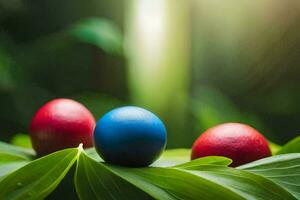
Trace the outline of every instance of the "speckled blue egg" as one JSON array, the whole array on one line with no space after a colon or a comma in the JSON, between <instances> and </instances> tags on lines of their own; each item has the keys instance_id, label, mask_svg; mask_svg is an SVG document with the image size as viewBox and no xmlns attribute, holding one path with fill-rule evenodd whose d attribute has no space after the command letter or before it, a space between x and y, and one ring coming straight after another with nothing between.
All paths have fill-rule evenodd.
<instances>
[{"instance_id":1,"label":"speckled blue egg","mask_svg":"<svg viewBox=\"0 0 300 200\"><path fill-rule=\"evenodd\" d=\"M125 106L113 110L105 114L97 123L94 133L94 139L95 147L98 153L107 163L131 167L140 167L147 166L154 162L162 153L166 145L166 138L167 136L166 129L163 123L156 115L149 111L139 107L129 106Z\"/></svg>"}]
</instances>

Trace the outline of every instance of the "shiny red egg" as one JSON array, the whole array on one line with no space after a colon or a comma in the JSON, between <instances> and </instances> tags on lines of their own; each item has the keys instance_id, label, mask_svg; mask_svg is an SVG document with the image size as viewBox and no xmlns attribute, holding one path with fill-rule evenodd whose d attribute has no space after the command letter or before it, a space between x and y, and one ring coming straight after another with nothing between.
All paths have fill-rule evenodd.
<instances>
[{"instance_id":1,"label":"shiny red egg","mask_svg":"<svg viewBox=\"0 0 300 200\"><path fill-rule=\"evenodd\" d=\"M33 147L38 155L42 156L59 150L67 148L76 147L82 142L84 147L93 147L93 133L95 126L95 120L93 116L88 109L81 104L73 100L69 99L56 99L47 103L39 109L32 119L30 126L30 135Z\"/></svg>"},{"instance_id":2,"label":"shiny red egg","mask_svg":"<svg viewBox=\"0 0 300 200\"><path fill-rule=\"evenodd\" d=\"M192 152L191 159L194 159L207 156L224 156L229 158L233 160L231 166L234 167L260 159L271 156L271 153L268 142L263 135L253 128L247 125L238 123L226 123L214 127L207 130L202 134L198 138L194 143L192 148Z\"/></svg>"}]
</instances>

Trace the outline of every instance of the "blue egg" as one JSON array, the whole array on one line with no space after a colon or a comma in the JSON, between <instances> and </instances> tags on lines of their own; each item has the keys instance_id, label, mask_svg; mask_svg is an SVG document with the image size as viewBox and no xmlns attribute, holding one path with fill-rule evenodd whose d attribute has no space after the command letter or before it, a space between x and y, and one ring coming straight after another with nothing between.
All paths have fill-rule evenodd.
<instances>
[{"instance_id":1,"label":"blue egg","mask_svg":"<svg viewBox=\"0 0 300 200\"><path fill-rule=\"evenodd\" d=\"M166 129L162 121L154 114L142 108L131 106L125 106L113 110L107 113L97 122L94 134L94 139L95 147L99 155L108 163L132 167L140 167L147 166L154 162L162 153L166 145L166 138L167 136Z\"/></svg>"}]
</instances>

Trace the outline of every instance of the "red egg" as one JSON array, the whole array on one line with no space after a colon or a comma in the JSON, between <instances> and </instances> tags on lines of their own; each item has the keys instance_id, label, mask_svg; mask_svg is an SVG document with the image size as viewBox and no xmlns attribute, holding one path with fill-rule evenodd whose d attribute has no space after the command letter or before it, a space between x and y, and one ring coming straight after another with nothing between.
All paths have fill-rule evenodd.
<instances>
[{"instance_id":1,"label":"red egg","mask_svg":"<svg viewBox=\"0 0 300 200\"><path fill-rule=\"evenodd\" d=\"M33 147L38 155L42 156L53 152L59 150L67 148L76 147L82 142L84 147L93 147L93 131L95 127L95 120L93 116L88 109L81 104L73 100L69 99L56 99L47 103L39 109L32 119L30 127L30 134Z\"/></svg>"},{"instance_id":2,"label":"red egg","mask_svg":"<svg viewBox=\"0 0 300 200\"><path fill-rule=\"evenodd\" d=\"M233 160L232 166L234 167L260 159L266 157L271 156L271 153L268 142L263 135L253 128L247 125L238 123L226 123L214 127L207 130L202 134L198 138L193 145L191 159L194 159L207 156L224 156L229 158Z\"/></svg>"}]
</instances>

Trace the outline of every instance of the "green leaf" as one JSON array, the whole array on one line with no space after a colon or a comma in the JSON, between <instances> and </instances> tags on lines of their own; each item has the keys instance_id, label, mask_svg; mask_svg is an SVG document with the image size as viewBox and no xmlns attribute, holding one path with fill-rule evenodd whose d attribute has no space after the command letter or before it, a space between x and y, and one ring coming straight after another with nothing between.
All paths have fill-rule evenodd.
<instances>
[{"instance_id":1,"label":"green leaf","mask_svg":"<svg viewBox=\"0 0 300 200\"><path fill-rule=\"evenodd\" d=\"M291 194L284 189L273 182L263 177L249 172L227 167L214 165L202 165L197 167L197 171L188 171L188 172L214 182L223 186L229 189L242 197L246 199L257 199L255 200L262 199L260 200L270 199L274 200L276 199L280 200L285 199L295 199Z\"/></svg>"},{"instance_id":2,"label":"green leaf","mask_svg":"<svg viewBox=\"0 0 300 200\"><path fill-rule=\"evenodd\" d=\"M173 167L188 170L197 170L200 165L201 168L201 165L216 165L227 166L231 164L232 162L232 160L228 158L224 157L216 156L209 156L205 157L193 160L190 162L182 164Z\"/></svg>"},{"instance_id":3,"label":"green leaf","mask_svg":"<svg viewBox=\"0 0 300 200\"><path fill-rule=\"evenodd\" d=\"M0 152L0 165L3 164L11 162L13 162L27 160L29 160L26 157L18 155L6 153Z\"/></svg>"},{"instance_id":4,"label":"green leaf","mask_svg":"<svg viewBox=\"0 0 300 200\"><path fill-rule=\"evenodd\" d=\"M300 199L300 153L294 153L290 154L284 154L263 159L254 162L238 167L240 169L246 170L251 172L257 174L261 175L273 181L284 188L289 191L298 199Z\"/></svg>"},{"instance_id":5,"label":"green leaf","mask_svg":"<svg viewBox=\"0 0 300 200\"><path fill-rule=\"evenodd\" d=\"M188 171L183 170L174 168L162 168L158 167L148 168L125 168L114 166L109 167L119 176L143 190L152 196L156 199L180 199L199 200L200 197L202 200L221 199L243 199L238 194L225 187L221 185L192 174Z\"/></svg>"},{"instance_id":6,"label":"green leaf","mask_svg":"<svg viewBox=\"0 0 300 200\"><path fill-rule=\"evenodd\" d=\"M185 163L190 161L190 157L191 151L190 149L173 149L169 150L166 150L158 160L152 164L152 166L159 167L167 167L174 166L180 164Z\"/></svg>"},{"instance_id":7,"label":"green leaf","mask_svg":"<svg viewBox=\"0 0 300 200\"><path fill-rule=\"evenodd\" d=\"M112 22L105 19L93 18L82 20L72 28L71 33L73 36L80 40L91 44L97 46L102 49L106 52L112 54L122 55L123 49L123 40L122 35L119 29Z\"/></svg>"},{"instance_id":8,"label":"green leaf","mask_svg":"<svg viewBox=\"0 0 300 200\"><path fill-rule=\"evenodd\" d=\"M0 153L7 153L21 156L25 157L29 159L31 159L35 156L35 152L32 149L20 147L12 145L2 142L0 142Z\"/></svg>"},{"instance_id":9,"label":"green leaf","mask_svg":"<svg viewBox=\"0 0 300 200\"><path fill-rule=\"evenodd\" d=\"M295 199L292 195L283 188L271 181L261 176L248 172L227 167L225 166L231 163L230 159L222 157L213 156L194 160L190 162L178 165L172 168L158 168L160 167L147 168L133 169L107 165L107 170L112 170L112 176L116 176L121 177L147 193L157 199L196 199L200 196L204 198L202 192L206 191L207 199L209 199L208 195L212 195L210 191L216 191L216 188L221 187L224 191L224 188L234 193L236 199ZM179 158L189 159L189 150L169 150L163 155L164 159L172 159L176 158L176 155L182 155ZM195 189L194 195L191 191L195 182L203 186L205 184L215 184L213 188L206 185L206 190L202 188ZM190 194L184 194L179 192L182 191L189 191ZM218 197L214 195L213 199L218 199ZM185 175L188 173L195 176L192 176ZM224 195L223 197L219 197L219 199L225 199ZM119 199L118 195L113 198ZM223 194L219 190L218 194ZM87 196L85 199L92 198ZM97 163L102 166L103 169L103 164ZM177 185L178 182L182 184ZM203 182L199 183L202 179ZM183 187L187 184L186 188Z\"/></svg>"},{"instance_id":10,"label":"green leaf","mask_svg":"<svg viewBox=\"0 0 300 200\"><path fill-rule=\"evenodd\" d=\"M277 153L281 148L282 147L272 142L268 141L270 149L271 149L272 155L276 155Z\"/></svg>"},{"instance_id":11,"label":"green leaf","mask_svg":"<svg viewBox=\"0 0 300 200\"><path fill-rule=\"evenodd\" d=\"M30 138L28 134L15 134L10 143L14 145L26 148L32 148L31 142Z\"/></svg>"},{"instance_id":12,"label":"green leaf","mask_svg":"<svg viewBox=\"0 0 300 200\"><path fill-rule=\"evenodd\" d=\"M190 161L190 149L172 149L170 150L166 150L157 161L152 164L153 167L167 167L174 166L180 164L185 163ZM103 162L103 159L99 156L94 147L85 150L86 154L95 160L101 162Z\"/></svg>"},{"instance_id":13,"label":"green leaf","mask_svg":"<svg viewBox=\"0 0 300 200\"><path fill-rule=\"evenodd\" d=\"M141 168L133 169L103 164L98 162L84 154L81 154L77 166L75 181L76 189L80 199L149 199L149 195L156 199L199 199L199 196L204 197L201 199L240 199L240 197L226 188L178 169L153 167L149 168ZM176 151L172 151L166 154L171 155ZM184 152L180 150L179 152Z\"/></svg>"},{"instance_id":14,"label":"green leaf","mask_svg":"<svg viewBox=\"0 0 300 200\"><path fill-rule=\"evenodd\" d=\"M54 153L31 162L23 167L11 173L2 179L0 183L0 199L42 199L52 192L60 182L77 159L78 156L81 150L76 148L59 151Z\"/></svg>"},{"instance_id":15,"label":"green leaf","mask_svg":"<svg viewBox=\"0 0 300 200\"><path fill-rule=\"evenodd\" d=\"M153 199L150 196L135 187L131 184L115 174L107 167L104 164L97 162L89 157L83 152L79 157L76 170L75 177L75 185L77 193L80 199L84 200L97 199L105 200L116 199L122 199L126 200L137 199L141 200L144 199Z\"/></svg>"},{"instance_id":16,"label":"green leaf","mask_svg":"<svg viewBox=\"0 0 300 200\"><path fill-rule=\"evenodd\" d=\"M277 153L278 154L296 153L300 153L300 136L297 137L290 141L281 148Z\"/></svg>"},{"instance_id":17,"label":"green leaf","mask_svg":"<svg viewBox=\"0 0 300 200\"><path fill-rule=\"evenodd\" d=\"M87 149L85 154L81 147L60 151L30 162L31 158L17 147L3 143L0 146L7 151L2 152L0 147L0 199L43 199L54 190L67 173L73 164L77 161L75 177L75 186L79 199L126 199L200 199L249 199L300 199L299 193L300 189L300 154L287 154L266 158L240 167L236 169L227 167L231 162L229 158L214 156L201 158L188 162L190 158L190 150L184 149L167 150L153 166L165 166L163 167L128 168L110 165L103 163L94 148Z\"/></svg>"},{"instance_id":18,"label":"green leaf","mask_svg":"<svg viewBox=\"0 0 300 200\"><path fill-rule=\"evenodd\" d=\"M23 166L29 162L25 157L17 155L14 155L6 153L0 153L0 180L6 175L11 172Z\"/></svg>"},{"instance_id":19,"label":"green leaf","mask_svg":"<svg viewBox=\"0 0 300 200\"><path fill-rule=\"evenodd\" d=\"M95 160L99 162L103 162L103 160L99 155L93 146L92 148L86 149L85 148L85 152L89 157L94 159Z\"/></svg>"}]
</instances>

